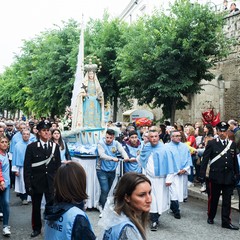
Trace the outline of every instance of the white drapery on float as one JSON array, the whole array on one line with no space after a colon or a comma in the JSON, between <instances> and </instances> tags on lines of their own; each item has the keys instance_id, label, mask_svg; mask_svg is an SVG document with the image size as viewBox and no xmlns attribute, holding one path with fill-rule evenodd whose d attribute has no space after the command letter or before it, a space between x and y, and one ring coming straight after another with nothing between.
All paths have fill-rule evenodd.
<instances>
[{"instance_id":1,"label":"white drapery on float","mask_svg":"<svg viewBox=\"0 0 240 240\"><path fill-rule=\"evenodd\" d=\"M96 172L96 166L97 152L96 150L98 141L102 138L105 131L104 124L104 102L102 90L97 78L96 74L99 69L98 65L92 61L96 60L96 56L88 59L88 64L84 66L84 24L82 19L80 40L75 80L73 89L71 102L72 118L72 127L70 131L62 131L62 137L66 140L70 152L72 156L72 160L80 163L85 170L87 178L87 187L86 191L89 197L86 203L86 208L97 208L100 194L100 188ZM98 110L100 123L95 126L88 125L89 121L84 121L84 117L88 114L84 114L84 112L89 110L85 108L94 107L100 104ZM94 74L94 78L90 79L90 71ZM84 69L87 72L84 79ZM91 120L95 120L95 116L93 115ZM90 81L91 86L89 84Z\"/></svg>"}]
</instances>

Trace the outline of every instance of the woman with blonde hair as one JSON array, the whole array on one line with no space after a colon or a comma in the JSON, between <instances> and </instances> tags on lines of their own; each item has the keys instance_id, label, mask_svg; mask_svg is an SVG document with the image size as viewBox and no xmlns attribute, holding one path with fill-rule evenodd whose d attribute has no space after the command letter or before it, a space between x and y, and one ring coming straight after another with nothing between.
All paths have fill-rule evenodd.
<instances>
[{"instance_id":1,"label":"woman with blonde hair","mask_svg":"<svg viewBox=\"0 0 240 240\"><path fill-rule=\"evenodd\" d=\"M197 145L196 146L195 130L193 126L189 126L189 125L185 128L185 132L187 139L187 141L192 148L196 149ZM196 159L197 161L196 155L196 151L195 151L191 153L192 161L193 166L191 168L191 172L189 176L188 177L189 182L188 185L191 186L193 185L194 177L194 173L193 168L196 167Z\"/></svg>"}]
</instances>

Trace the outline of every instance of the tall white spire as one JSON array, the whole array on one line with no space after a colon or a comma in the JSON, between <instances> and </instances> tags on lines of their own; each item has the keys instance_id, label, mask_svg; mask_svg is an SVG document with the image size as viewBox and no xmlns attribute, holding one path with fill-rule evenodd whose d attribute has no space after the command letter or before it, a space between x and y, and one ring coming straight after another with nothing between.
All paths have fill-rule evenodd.
<instances>
[{"instance_id":1,"label":"tall white spire","mask_svg":"<svg viewBox=\"0 0 240 240\"><path fill-rule=\"evenodd\" d=\"M84 77L84 17L82 13L82 15L81 30L79 48L77 60L77 66L75 75L75 79L72 94L71 104L72 116L72 127L73 129L76 128L76 124L78 115L77 110L77 97L79 93L80 92Z\"/></svg>"},{"instance_id":2,"label":"tall white spire","mask_svg":"<svg viewBox=\"0 0 240 240\"><path fill-rule=\"evenodd\" d=\"M76 105L76 103L77 95L78 95L81 88L84 77L84 17L82 14L81 30L79 48L77 60L77 66L76 70L75 77L74 85L72 93L71 106L72 111L73 111Z\"/></svg>"}]
</instances>

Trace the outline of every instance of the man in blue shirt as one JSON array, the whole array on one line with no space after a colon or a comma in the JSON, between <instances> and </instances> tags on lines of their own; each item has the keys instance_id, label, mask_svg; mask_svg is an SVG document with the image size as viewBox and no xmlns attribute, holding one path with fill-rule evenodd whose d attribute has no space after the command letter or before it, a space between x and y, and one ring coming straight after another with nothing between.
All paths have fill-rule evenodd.
<instances>
[{"instance_id":1,"label":"man in blue shirt","mask_svg":"<svg viewBox=\"0 0 240 240\"><path fill-rule=\"evenodd\" d=\"M139 139L138 140L138 135L136 131L131 131L129 134L129 139L125 144L124 148L127 153L129 157L129 161L125 162L124 163L124 173L129 172L136 172L141 173L142 171L141 167L137 161L137 158L140 154L141 148L142 150L142 145Z\"/></svg>"},{"instance_id":2,"label":"man in blue shirt","mask_svg":"<svg viewBox=\"0 0 240 240\"><path fill-rule=\"evenodd\" d=\"M97 147L99 156L97 163L96 169L101 191L100 200L99 198L100 211L101 213L101 207L104 208L105 203L107 199L108 194L111 188L116 175L116 169L118 165L119 160L117 156L121 155L125 162L126 161L130 160L127 154L120 143L114 140L115 134L114 130L110 129L109 128L106 132L106 136L102 139L99 142Z\"/></svg>"}]
</instances>

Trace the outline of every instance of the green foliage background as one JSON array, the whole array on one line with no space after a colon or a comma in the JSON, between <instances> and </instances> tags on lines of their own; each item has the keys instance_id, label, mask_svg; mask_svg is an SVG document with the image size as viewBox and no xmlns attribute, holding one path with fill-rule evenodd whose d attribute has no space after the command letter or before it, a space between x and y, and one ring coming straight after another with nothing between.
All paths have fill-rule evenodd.
<instances>
[{"instance_id":1,"label":"green foliage background","mask_svg":"<svg viewBox=\"0 0 240 240\"><path fill-rule=\"evenodd\" d=\"M184 109L188 103L187 99L193 94L200 93L202 89L200 83L202 79L210 81L215 77L209 70L219 59L226 56L229 42L224 36L222 30L224 16L211 10L208 6L192 3L188 0L177 0L172 6L169 14L157 11L151 16L144 16L130 26L118 19L112 19L106 12L102 19L91 20L87 23L85 31L85 56L94 54L101 59L103 68L98 77L104 92L105 101L109 101L113 104L115 121L118 108L118 99L122 99L120 103L129 106L129 99L134 98L138 99L139 104L147 104L153 108L162 106L164 117L174 119L175 109ZM20 54L15 57L15 61L0 76L0 109L14 112L20 109L27 114L34 114L38 116L47 115L60 115L64 113L65 107L70 105L72 91L76 69L80 30L76 21L71 19L67 22L63 22L63 26L54 28L41 33L33 39L24 41Z\"/></svg>"}]
</instances>

